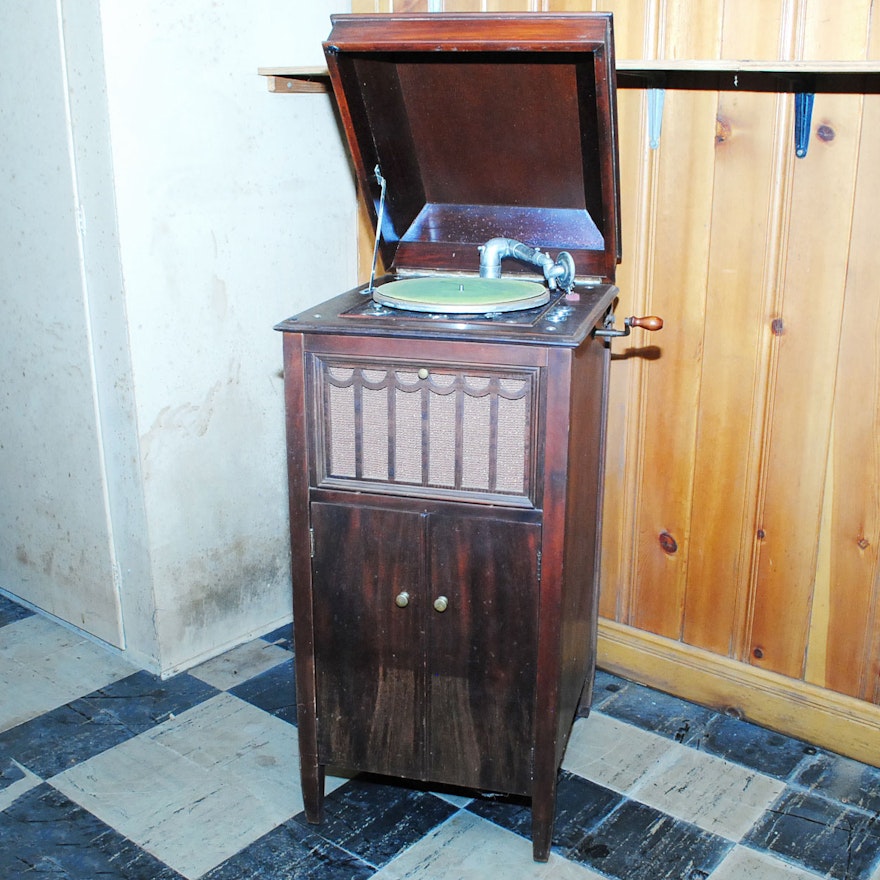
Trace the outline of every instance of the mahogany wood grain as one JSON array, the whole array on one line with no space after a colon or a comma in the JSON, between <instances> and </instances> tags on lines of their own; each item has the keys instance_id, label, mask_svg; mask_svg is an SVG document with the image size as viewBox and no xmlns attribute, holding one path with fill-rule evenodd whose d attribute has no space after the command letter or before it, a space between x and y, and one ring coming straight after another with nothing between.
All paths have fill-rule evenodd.
<instances>
[{"instance_id":1,"label":"mahogany wood grain","mask_svg":"<svg viewBox=\"0 0 880 880\"><path fill-rule=\"evenodd\" d=\"M286 334L283 339L288 489L291 544L291 573L293 583L309 583L311 578L310 540L308 523L309 475L308 457L301 453L308 448L309 434L306 416L306 387L303 358L303 338L295 334ZM315 823L321 821L323 810L324 776L319 762L316 735L316 711L313 625L311 595L307 589L293 592L294 639L301 655L296 665L297 724L304 805L308 821Z\"/></svg>"},{"instance_id":2,"label":"mahogany wood grain","mask_svg":"<svg viewBox=\"0 0 880 880\"><path fill-rule=\"evenodd\" d=\"M543 525L541 588L538 616L538 633L537 654L538 678L535 696L534 765L534 781L532 795L532 835L535 853L549 851L556 801L557 756L562 748L559 738L563 659L561 642L562 610L565 598L565 525L567 496L566 485L569 468L568 423L567 412L572 393L571 387L573 354L568 348L550 352L546 388L546 427L543 445L544 458Z\"/></svg>"},{"instance_id":3,"label":"mahogany wood grain","mask_svg":"<svg viewBox=\"0 0 880 880\"><path fill-rule=\"evenodd\" d=\"M333 31L323 47L354 165L360 192L375 225L378 218L379 185L375 173L377 166L388 183L385 227L380 247L386 268L477 272L480 263L476 247L498 233L538 246L563 248L573 254L579 276L596 276L612 282L621 256L614 62L609 19L604 15L513 16L471 13L464 15L396 15L393 35L383 15L332 15ZM549 107L553 124L544 124ZM447 63L453 47L455 64Z\"/></svg>"},{"instance_id":4,"label":"mahogany wood grain","mask_svg":"<svg viewBox=\"0 0 880 880\"><path fill-rule=\"evenodd\" d=\"M564 662L560 690L560 717L557 741L566 744L570 730L568 720L576 713L588 715L592 702L593 676L588 673L595 663L599 603L600 565L603 519L594 515L594 507L603 508L605 457L601 452L606 448L608 383L611 347L596 337L577 351L573 360L569 428L568 466L570 473L567 490L564 574L566 584L563 596L561 646ZM557 756L561 761L562 751L558 748Z\"/></svg>"},{"instance_id":5,"label":"mahogany wood grain","mask_svg":"<svg viewBox=\"0 0 880 880\"><path fill-rule=\"evenodd\" d=\"M415 13L395 15L395 31L390 34L382 14L336 15L331 17L334 29L326 45L352 53L367 51L372 53L410 51L436 51L440 44L456 41L461 43L460 52L504 51L577 51L606 48L609 21L601 15L546 15L516 16L466 13L460 16L451 11L445 15Z\"/></svg>"},{"instance_id":6,"label":"mahogany wood grain","mask_svg":"<svg viewBox=\"0 0 880 880\"><path fill-rule=\"evenodd\" d=\"M291 519L292 542L305 548L309 526L314 533L312 566L297 556L297 663L306 671L303 729L309 731L302 770L309 818L317 822L321 812L321 775L325 764L532 796L534 857L548 859L555 807L556 777L580 698L588 700L595 659L596 584L608 353L605 342L573 327L546 331L548 345L539 345L537 330L527 345L495 344L480 330L472 342L445 338L443 327L425 318L421 338L327 334L307 314L282 324L298 369L289 369L285 380L303 383L304 390L290 393L292 437L292 484L301 502L303 477L311 476L308 522L299 510ZM430 492L416 485L397 496L365 480L352 479L348 486L322 486L320 468L310 467L323 443L322 395L305 364L318 357L414 372L425 363L468 375L505 368L510 375L537 376L526 454L534 457L534 504L524 508L500 496L491 504L476 491ZM446 426L453 443L460 430L454 423ZM605 309L616 289L605 285ZM595 319L594 306L587 303L585 314ZM439 611L433 603L442 596L445 606ZM324 314L326 303L308 314ZM403 608L394 600L406 592Z\"/></svg>"},{"instance_id":7,"label":"mahogany wood grain","mask_svg":"<svg viewBox=\"0 0 880 880\"><path fill-rule=\"evenodd\" d=\"M540 524L520 524L493 518L466 518L450 516L430 516L426 630L427 674L427 722L428 777L458 785L530 795L532 780L532 754L527 745L533 736L539 584L537 578L541 533ZM430 604L439 596L447 597L449 606L441 613Z\"/></svg>"}]
</instances>

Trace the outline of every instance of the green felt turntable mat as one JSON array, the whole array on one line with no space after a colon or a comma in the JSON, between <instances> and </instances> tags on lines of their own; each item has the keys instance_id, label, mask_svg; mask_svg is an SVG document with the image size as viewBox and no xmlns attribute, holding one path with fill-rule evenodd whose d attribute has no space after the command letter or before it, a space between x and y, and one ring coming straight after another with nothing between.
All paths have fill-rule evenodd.
<instances>
[{"instance_id":1,"label":"green felt turntable mat","mask_svg":"<svg viewBox=\"0 0 880 880\"><path fill-rule=\"evenodd\" d=\"M415 311L455 313L476 313L512 311L533 308L549 302L549 290L541 283L523 280L470 277L420 277L402 279L384 284L373 291L373 299L377 302L390 307Z\"/></svg>"}]
</instances>

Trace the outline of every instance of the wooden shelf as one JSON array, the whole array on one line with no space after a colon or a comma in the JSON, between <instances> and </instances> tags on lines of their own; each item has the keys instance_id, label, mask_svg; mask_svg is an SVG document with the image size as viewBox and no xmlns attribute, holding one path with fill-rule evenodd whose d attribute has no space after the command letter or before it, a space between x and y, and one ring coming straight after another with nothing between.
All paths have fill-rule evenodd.
<instances>
[{"instance_id":1,"label":"wooden shelf","mask_svg":"<svg viewBox=\"0 0 880 880\"><path fill-rule=\"evenodd\" d=\"M618 88L658 88L680 90L694 90L793 93L827 93L856 94L880 92L880 61L827 61L793 60L789 61L740 59L732 60L706 59L671 60L662 59L652 60L637 59L617 61Z\"/></svg>"},{"instance_id":2,"label":"wooden shelf","mask_svg":"<svg viewBox=\"0 0 880 880\"><path fill-rule=\"evenodd\" d=\"M267 77L269 92L286 93L325 93L331 91L328 68L317 66L294 66L292 67L262 67L258 68L259 75Z\"/></svg>"},{"instance_id":3,"label":"wooden shelf","mask_svg":"<svg viewBox=\"0 0 880 880\"><path fill-rule=\"evenodd\" d=\"M821 91L859 92L880 90L880 60L853 61L767 60L744 59L730 60L703 59L671 60L619 59L617 65L621 88L661 82L665 87L735 89L766 91L785 91L796 90L809 83L811 90ZM267 78L269 91L279 93L324 93L332 90L327 68L319 66L258 67L258 73Z\"/></svg>"},{"instance_id":4,"label":"wooden shelf","mask_svg":"<svg viewBox=\"0 0 880 880\"><path fill-rule=\"evenodd\" d=\"M823 75L832 74L863 75L880 73L880 61L824 61L794 60L790 61L741 59L731 60L704 59L671 60L617 59L616 70L630 73L693 72L716 73L761 73L798 75L809 74Z\"/></svg>"}]
</instances>

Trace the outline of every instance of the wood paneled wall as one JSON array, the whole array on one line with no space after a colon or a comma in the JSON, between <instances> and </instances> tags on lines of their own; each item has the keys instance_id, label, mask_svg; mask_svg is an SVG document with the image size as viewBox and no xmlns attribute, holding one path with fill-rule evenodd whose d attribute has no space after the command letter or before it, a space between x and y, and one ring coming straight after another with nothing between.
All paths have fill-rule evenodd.
<instances>
[{"instance_id":1,"label":"wood paneled wall","mask_svg":"<svg viewBox=\"0 0 880 880\"><path fill-rule=\"evenodd\" d=\"M793 146L793 93L770 90L667 89L659 149L648 147L646 90L623 87L619 94L623 236L619 314L660 314L666 327L654 336L640 331L614 344L604 532L600 659L612 668L877 763L880 757L880 421L880 94L817 92L808 155L797 160ZM739 0L611 0L600 5L575 0L400 2L354 3L355 11L613 11L618 59L803 59L829 61L880 59L880 23L871 23L872 0Z\"/></svg>"}]
</instances>

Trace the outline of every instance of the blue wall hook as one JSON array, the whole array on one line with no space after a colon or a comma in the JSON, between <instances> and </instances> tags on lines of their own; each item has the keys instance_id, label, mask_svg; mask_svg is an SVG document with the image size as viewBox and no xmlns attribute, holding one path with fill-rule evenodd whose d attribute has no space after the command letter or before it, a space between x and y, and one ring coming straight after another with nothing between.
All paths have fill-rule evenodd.
<instances>
[{"instance_id":1,"label":"blue wall hook","mask_svg":"<svg viewBox=\"0 0 880 880\"><path fill-rule=\"evenodd\" d=\"M652 87L647 90L648 106L648 118L649 142L651 149L656 150L659 146L660 139L662 128L663 111L665 99L665 89L658 87Z\"/></svg>"},{"instance_id":2,"label":"blue wall hook","mask_svg":"<svg viewBox=\"0 0 880 880\"><path fill-rule=\"evenodd\" d=\"M809 144L812 114L814 99L814 93L795 93L795 150L797 158L804 158L807 154Z\"/></svg>"}]
</instances>

